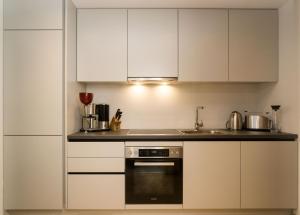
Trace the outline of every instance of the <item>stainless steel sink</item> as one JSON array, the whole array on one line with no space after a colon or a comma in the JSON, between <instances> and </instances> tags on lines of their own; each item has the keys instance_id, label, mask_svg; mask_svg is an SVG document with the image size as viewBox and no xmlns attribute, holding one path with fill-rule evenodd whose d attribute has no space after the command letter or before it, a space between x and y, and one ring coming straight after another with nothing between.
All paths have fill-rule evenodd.
<instances>
[{"instance_id":1,"label":"stainless steel sink","mask_svg":"<svg viewBox=\"0 0 300 215\"><path fill-rule=\"evenodd\" d=\"M202 129L200 130L180 130L181 133L186 134L217 134L215 135L219 134L223 134L226 132L219 130L212 130Z\"/></svg>"}]
</instances>

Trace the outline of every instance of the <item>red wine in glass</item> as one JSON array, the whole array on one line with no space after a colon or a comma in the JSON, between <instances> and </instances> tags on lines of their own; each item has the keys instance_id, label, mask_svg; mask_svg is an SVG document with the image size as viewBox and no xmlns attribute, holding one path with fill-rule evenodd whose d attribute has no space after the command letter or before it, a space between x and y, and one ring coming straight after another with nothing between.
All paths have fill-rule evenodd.
<instances>
[{"instance_id":1,"label":"red wine in glass","mask_svg":"<svg viewBox=\"0 0 300 215\"><path fill-rule=\"evenodd\" d=\"M88 105L92 102L93 98L93 93L80 92L79 94L80 100L84 105Z\"/></svg>"},{"instance_id":2,"label":"red wine in glass","mask_svg":"<svg viewBox=\"0 0 300 215\"><path fill-rule=\"evenodd\" d=\"M93 93L80 92L79 95L80 100L84 105L84 116L87 116L87 105L88 105L92 102L93 98Z\"/></svg>"}]
</instances>

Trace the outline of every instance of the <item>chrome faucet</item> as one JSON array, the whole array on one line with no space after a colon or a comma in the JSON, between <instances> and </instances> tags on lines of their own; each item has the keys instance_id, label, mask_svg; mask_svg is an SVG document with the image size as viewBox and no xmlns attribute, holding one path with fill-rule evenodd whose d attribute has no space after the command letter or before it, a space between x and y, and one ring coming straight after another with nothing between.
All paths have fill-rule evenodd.
<instances>
[{"instance_id":1,"label":"chrome faucet","mask_svg":"<svg viewBox=\"0 0 300 215\"><path fill-rule=\"evenodd\" d=\"M197 107L196 108L196 115L195 128L194 126L195 130L200 130L204 125L202 120L201 119L199 123L199 109L202 110L204 109L204 106L199 106Z\"/></svg>"}]
</instances>

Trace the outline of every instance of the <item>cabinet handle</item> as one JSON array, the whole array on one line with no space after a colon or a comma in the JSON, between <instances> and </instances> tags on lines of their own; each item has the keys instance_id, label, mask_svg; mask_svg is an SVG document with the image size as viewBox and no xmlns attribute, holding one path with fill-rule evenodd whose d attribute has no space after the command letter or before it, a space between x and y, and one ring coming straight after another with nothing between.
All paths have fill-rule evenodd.
<instances>
[{"instance_id":1,"label":"cabinet handle","mask_svg":"<svg viewBox=\"0 0 300 215\"><path fill-rule=\"evenodd\" d=\"M135 161L134 166L173 166L176 164L173 162L136 162Z\"/></svg>"}]
</instances>

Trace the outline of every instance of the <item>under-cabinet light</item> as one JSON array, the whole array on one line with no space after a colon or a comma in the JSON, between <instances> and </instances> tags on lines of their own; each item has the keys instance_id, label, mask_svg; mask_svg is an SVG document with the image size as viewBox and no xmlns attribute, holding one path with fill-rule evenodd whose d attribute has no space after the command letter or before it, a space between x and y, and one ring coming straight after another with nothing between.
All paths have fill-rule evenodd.
<instances>
[{"instance_id":1,"label":"under-cabinet light","mask_svg":"<svg viewBox=\"0 0 300 215\"><path fill-rule=\"evenodd\" d=\"M130 77L126 80L128 80L128 83L133 84L160 84L165 85L173 83L176 83L178 79L177 77L166 77L160 78L162 77L148 78L144 77L142 78L134 77Z\"/></svg>"}]
</instances>

